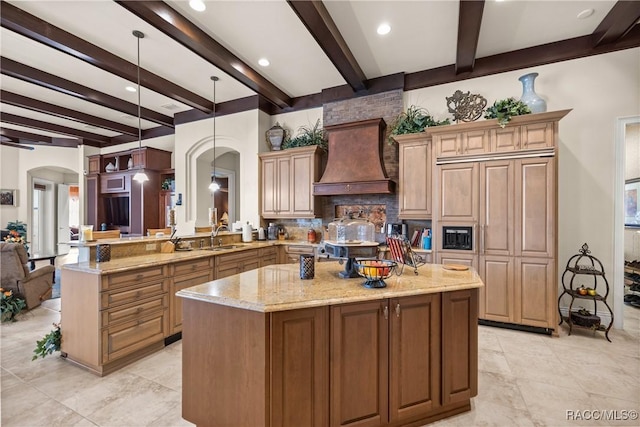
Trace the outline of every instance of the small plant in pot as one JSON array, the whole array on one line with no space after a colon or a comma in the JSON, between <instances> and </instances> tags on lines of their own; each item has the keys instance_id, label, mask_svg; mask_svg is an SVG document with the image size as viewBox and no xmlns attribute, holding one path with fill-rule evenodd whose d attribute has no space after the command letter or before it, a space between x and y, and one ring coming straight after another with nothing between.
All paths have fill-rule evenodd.
<instances>
[{"instance_id":1,"label":"small plant in pot","mask_svg":"<svg viewBox=\"0 0 640 427\"><path fill-rule=\"evenodd\" d=\"M326 150L328 146L328 142L323 128L320 123L319 118L313 126L301 126L298 131L298 133L295 137L287 139L282 143L282 149L284 149L316 145L320 147L324 150Z\"/></svg>"},{"instance_id":2,"label":"small plant in pot","mask_svg":"<svg viewBox=\"0 0 640 427\"><path fill-rule=\"evenodd\" d=\"M522 102L512 97L495 101L493 105L486 110L484 117L486 119L498 119L498 123L503 129L511 119L511 117L520 115L531 114L530 108Z\"/></svg>"},{"instance_id":3,"label":"small plant in pot","mask_svg":"<svg viewBox=\"0 0 640 427\"><path fill-rule=\"evenodd\" d=\"M449 119L438 121L433 118L425 108L412 105L404 112L398 115L394 120L391 125L388 139L389 143L394 143L393 136L407 134L423 132L426 127L445 125L451 124Z\"/></svg>"}]
</instances>

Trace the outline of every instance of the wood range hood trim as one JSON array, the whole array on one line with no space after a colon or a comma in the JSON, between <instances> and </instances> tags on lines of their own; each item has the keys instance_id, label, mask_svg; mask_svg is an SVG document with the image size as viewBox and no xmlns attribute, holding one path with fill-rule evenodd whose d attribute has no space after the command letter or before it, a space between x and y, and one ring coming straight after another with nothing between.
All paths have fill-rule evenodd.
<instances>
[{"instance_id":1,"label":"wood range hood trim","mask_svg":"<svg viewBox=\"0 0 640 427\"><path fill-rule=\"evenodd\" d=\"M386 125L382 118L373 119L334 125L325 127L328 137L328 154L327 165L320 181L313 184L313 195L318 196L372 194L392 194L395 189L395 183L387 177L382 154L382 146Z\"/></svg>"}]
</instances>

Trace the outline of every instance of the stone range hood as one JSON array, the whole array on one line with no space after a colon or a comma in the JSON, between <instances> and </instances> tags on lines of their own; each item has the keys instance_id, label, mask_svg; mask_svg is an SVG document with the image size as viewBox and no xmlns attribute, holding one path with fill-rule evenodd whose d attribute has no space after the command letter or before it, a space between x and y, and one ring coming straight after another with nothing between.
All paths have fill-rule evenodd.
<instances>
[{"instance_id":1,"label":"stone range hood","mask_svg":"<svg viewBox=\"0 0 640 427\"><path fill-rule=\"evenodd\" d=\"M382 154L382 145L384 137L386 124L382 118L373 119L329 126L325 127L328 137L328 156L326 168L320 181L313 184L313 195L318 196L374 194L392 194L396 184L388 178L384 166Z\"/></svg>"}]
</instances>

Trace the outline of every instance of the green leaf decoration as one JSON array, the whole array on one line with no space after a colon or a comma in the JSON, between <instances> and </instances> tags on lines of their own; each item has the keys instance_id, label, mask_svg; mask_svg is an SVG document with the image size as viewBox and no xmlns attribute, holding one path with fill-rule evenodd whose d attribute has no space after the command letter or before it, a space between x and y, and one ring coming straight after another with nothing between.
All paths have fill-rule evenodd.
<instances>
[{"instance_id":1,"label":"green leaf decoration","mask_svg":"<svg viewBox=\"0 0 640 427\"><path fill-rule=\"evenodd\" d=\"M392 136L397 135L423 132L426 127L445 125L450 125L450 120L446 119L441 121L437 121L429 114L427 110L421 107L413 106L409 106L407 111L403 112L396 117L391 125L391 129L389 134L388 141L391 145L394 141Z\"/></svg>"},{"instance_id":2,"label":"green leaf decoration","mask_svg":"<svg viewBox=\"0 0 640 427\"><path fill-rule=\"evenodd\" d=\"M531 110L527 105L512 97L495 101L493 105L486 110L484 117L486 119L498 119L498 123L503 129L511 119L511 117L520 115L531 114Z\"/></svg>"}]
</instances>

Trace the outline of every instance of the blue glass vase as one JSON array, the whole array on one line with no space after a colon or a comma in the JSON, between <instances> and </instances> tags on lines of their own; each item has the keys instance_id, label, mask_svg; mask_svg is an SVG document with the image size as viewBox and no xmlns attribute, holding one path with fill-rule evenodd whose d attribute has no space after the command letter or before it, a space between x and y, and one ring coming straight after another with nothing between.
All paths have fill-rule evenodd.
<instances>
[{"instance_id":1,"label":"blue glass vase","mask_svg":"<svg viewBox=\"0 0 640 427\"><path fill-rule=\"evenodd\" d=\"M547 108L546 101L537 95L534 88L534 83L535 79L538 75L538 73L530 73L519 77L519 81L521 81L523 86L523 93L521 97L520 101L527 105L530 109L532 113L539 113L546 112Z\"/></svg>"}]
</instances>

